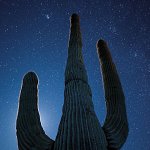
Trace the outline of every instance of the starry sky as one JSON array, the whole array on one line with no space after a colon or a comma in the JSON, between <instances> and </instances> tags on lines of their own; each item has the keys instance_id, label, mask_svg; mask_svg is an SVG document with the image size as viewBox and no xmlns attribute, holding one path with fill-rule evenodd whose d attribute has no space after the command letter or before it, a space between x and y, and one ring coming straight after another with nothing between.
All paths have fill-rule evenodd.
<instances>
[{"instance_id":1,"label":"starry sky","mask_svg":"<svg viewBox=\"0 0 150 150\"><path fill-rule=\"evenodd\" d=\"M35 71L39 78L39 107L42 125L46 133L53 139L55 139L62 112L62 108L64 97L64 73L67 57L67 52L69 32L70 23L69 19L72 13L77 12L80 16L81 28L83 43L83 56L88 75L90 85L92 89L93 97L93 101L98 118L102 125L105 119L106 111L104 99L104 93L103 89L99 63L96 50L96 41L101 38L107 41L121 80L126 98L127 113L129 122L129 135L127 140L122 149L125 150L148 150L150 146L150 99L149 101L150 93L150 21L150 1L146 0L87 0L40 0L0 0L0 144L3 150L17 150L17 145L15 125L18 106L18 99L23 76L27 71Z\"/></svg>"}]
</instances>

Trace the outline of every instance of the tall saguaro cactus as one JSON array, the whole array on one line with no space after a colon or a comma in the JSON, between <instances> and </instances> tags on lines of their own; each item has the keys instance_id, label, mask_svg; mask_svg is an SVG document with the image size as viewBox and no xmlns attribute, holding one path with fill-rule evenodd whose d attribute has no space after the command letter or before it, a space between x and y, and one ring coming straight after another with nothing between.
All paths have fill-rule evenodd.
<instances>
[{"instance_id":1,"label":"tall saguaro cactus","mask_svg":"<svg viewBox=\"0 0 150 150\"><path fill-rule=\"evenodd\" d=\"M88 83L87 73L86 72L83 61L82 52L82 45L80 29L79 22L79 17L75 14L73 14L71 20L71 27L69 43L67 64L65 72L65 93L64 100L63 113L60 124L59 129L59 131L56 138L55 150L87 150L106 149L107 142L106 141L104 133L101 127L94 111L94 107L92 101L92 95L90 87Z\"/></svg>"},{"instance_id":2,"label":"tall saguaro cactus","mask_svg":"<svg viewBox=\"0 0 150 150\"><path fill-rule=\"evenodd\" d=\"M106 118L103 126L101 127L94 110L94 107L92 101L92 93L90 87L88 83L88 79L86 71L84 64L82 53L82 41L81 37L79 17L77 14L73 14L71 18L71 26L69 42L67 63L65 73L65 83L64 102L62 115L57 135L55 141L51 139L46 135L41 126L39 113L38 110L38 103L37 90L38 80L36 75L32 72L27 73L24 78L20 95L18 112L16 128L17 132L18 146L19 150L117 150L121 148L125 141L127 137L128 133L128 125L126 113L125 102L124 96L122 88L115 66L113 62L107 44L103 40L99 40L97 44L97 48L102 71L105 94L105 98L107 110Z\"/></svg>"}]
</instances>

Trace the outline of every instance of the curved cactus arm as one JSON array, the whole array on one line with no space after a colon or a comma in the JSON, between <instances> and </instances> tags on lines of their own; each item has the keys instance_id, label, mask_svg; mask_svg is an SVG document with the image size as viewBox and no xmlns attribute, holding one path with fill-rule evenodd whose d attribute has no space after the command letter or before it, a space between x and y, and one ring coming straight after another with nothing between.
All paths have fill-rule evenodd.
<instances>
[{"instance_id":1,"label":"curved cactus arm","mask_svg":"<svg viewBox=\"0 0 150 150\"><path fill-rule=\"evenodd\" d=\"M53 145L54 141L49 138L45 133L41 125L40 118L38 110L38 80L36 74L32 72L30 72L26 74L23 80L22 88L20 93L19 104L18 113L17 117L16 128L18 143L18 149L21 150L52 150Z\"/></svg>"},{"instance_id":2,"label":"curved cactus arm","mask_svg":"<svg viewBox=\"0 0 150 150\"><path fill-rule=\"evenodd\" d=\"M125 99L124 95L120 81L115 65L113 62L110 52L105 41L101 40L99 40L97 44L97 49L101 66L102 73L103 79L104 88L105 92L105 98L106 102L107 112L106 118L103 127L103 129L105 133L108 143L108 149L120 149L126 140L128 133L128 123L127 119L125 103Z\"/></svg>"}]
</instances>

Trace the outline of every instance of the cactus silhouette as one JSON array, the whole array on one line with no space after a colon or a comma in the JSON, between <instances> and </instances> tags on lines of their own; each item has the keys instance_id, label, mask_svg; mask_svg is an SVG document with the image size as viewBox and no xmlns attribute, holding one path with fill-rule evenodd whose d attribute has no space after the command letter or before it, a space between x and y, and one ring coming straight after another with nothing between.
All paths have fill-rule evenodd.
<instances>
[{"instance_id":1,"label":"cactus silhouette","mask_svg":"<svg viewBox=\"0 0 150 150\"><path fill-rule=\"evenodd\" d=\"M125 142L128 135L128 123L126 114L125 99L120 81L108 47L105 41L101 40L97 41L97 50L99 58L103 79L103 84L105 92L105 97L107 112L106 118L103 126L101 126L97 117L95 113L93 104L92 99L92 93L90 87L88 83L88 79L82 55L82 41L81 37L79 16L76 14L71 15L71 24L68 51L68 56L66 68L65 73L65 81L64 102L61 120L59 126L57 135L55 141L49 138L45 133L42 127L40 122L40 118L38 110L38 78L34 72L28 72L24 77L20 94L18 112L16 125L18 145L18 150L116 150L120 149Z\"/></svg>"}]
</instances>

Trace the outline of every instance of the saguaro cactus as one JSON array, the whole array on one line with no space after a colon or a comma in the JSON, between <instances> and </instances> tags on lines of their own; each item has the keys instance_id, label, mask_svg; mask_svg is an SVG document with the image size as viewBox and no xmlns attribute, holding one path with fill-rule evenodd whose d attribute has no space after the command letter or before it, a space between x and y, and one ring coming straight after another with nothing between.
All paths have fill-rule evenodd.
<instances>
[{"instance_id":1,"label":"saguaro cactus","mask_svg":"<svg viewBox=\"0 0 150 150\"><path fill-rule=\"evenodd\" d=\"M84 64L82 53L82 41L81 37L79 17L77 14L73 14L71 18L71 28L69 42L67 63L65 73L65 83L64 102L62 115L58 131L55 142L46 135L43 130L41 126L39 114L38 109L37 86L38 82L37 76L32 72L27 73L24 78L20 95L19 105L16 128L17 128L17 132L18 146L19 150L116 150L121 148L125 141L127 137L128 133L128 124L127 120L124 96L122 88L115 66L113 62L107 45L103 40L99 40L97 44L97 48L102 71L105 94L106 105L107 109L107 114L105 122L103 126L101 127L94 110L94 107L92 101L92 93L90 87L88 83L88 79L86 71Z\"/></svg>"}]
</instances>

